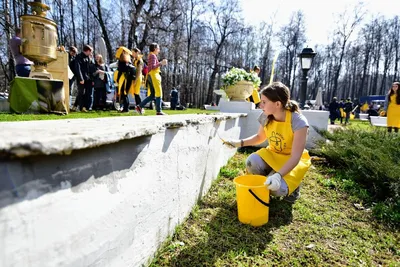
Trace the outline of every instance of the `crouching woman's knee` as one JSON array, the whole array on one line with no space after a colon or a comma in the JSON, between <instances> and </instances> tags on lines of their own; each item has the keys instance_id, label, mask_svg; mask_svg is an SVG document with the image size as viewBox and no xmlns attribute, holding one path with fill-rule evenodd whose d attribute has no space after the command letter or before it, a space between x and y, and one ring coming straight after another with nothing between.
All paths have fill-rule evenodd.
<instances>
[{"instance_id":1,"label":"crouching woman's knee","mask_svg":"<svg viewBox=\"0 0 400 267\"><path fill-rule=\"evenodd\" d=\"M272 171L272 168L268 165L266 163L258 154L254 153L247 158L246 163L246 169L248 174L262 175L266 176L267 175Z\"/></svg>"}]
</instances>

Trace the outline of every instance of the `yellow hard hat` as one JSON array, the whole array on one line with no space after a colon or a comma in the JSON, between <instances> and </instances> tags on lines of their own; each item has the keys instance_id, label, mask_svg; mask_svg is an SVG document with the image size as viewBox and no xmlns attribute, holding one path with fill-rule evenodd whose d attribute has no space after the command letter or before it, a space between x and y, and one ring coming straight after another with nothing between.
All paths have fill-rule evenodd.
<instances>
[{"instance_id":1,"label":"yellow hard hat","mask_svg":"<svg viewBox=\"0 0 400 267\"><path fill-rule=\"evenodd\" d=\"M120 59L121 56L123 52L125 52L129 54L130 55L132 55L132 52L127 48L123 46L121 46L117 49L115 57L118 59Z\"/></svg>"}]
</instances>

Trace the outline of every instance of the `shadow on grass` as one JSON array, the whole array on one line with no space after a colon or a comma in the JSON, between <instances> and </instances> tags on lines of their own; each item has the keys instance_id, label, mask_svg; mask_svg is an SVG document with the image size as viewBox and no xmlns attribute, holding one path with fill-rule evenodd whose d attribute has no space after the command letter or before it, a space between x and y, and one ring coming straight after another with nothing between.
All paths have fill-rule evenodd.
<instances>
[{"instance_id":1,"label":"shadow on grass","mask_svg":"<svg viewBox=\"0 0 400 267\"><path fill-rule=\"evenodd\" d=\"M257 255L262 255L266 248L273 239L273 233L274 229L291 223L292 219L292 205L283 201L275 199L271 199L271 206L269 214L270 216L269 221L266 225L259 227L254 227L240 223L238 219L237 212L236 202L225 203L221 202L216 203L210 207L210 204L200 203L200 218L202 211L206 212L207 208L218 208L218 212L209 222L195 226L201 228L197 230L201 233L201 241L197 242L192 245L186 244L178 254L170 260L168 266L213 266L219 259L235 261L235 257L239 255L249 257ZM189 221L189 228L192 223L192 218ZM156 264L152 266L160 266ZM189 231L185 230L186 234Z\"/></svg>"}]
</instances>

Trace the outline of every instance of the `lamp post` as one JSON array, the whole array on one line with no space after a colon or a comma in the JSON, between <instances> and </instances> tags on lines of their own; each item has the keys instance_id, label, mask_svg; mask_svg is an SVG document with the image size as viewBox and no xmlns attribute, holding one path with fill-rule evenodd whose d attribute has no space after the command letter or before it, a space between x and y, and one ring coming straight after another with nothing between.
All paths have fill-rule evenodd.
<instances>
[{"instance_id":1,"label":"lamp post","mask_svg":"<svg viewBox=\"0 0 400 267\"><path fill-rule=\"evenodd\" d=\"M316 52L311 48L307 48L309 47L303 49L301 53L298 55L300 58L301 66L303 74L302 76L300 92L300 108L303 109L305 104L306 99L307 83L308 79L307 74L311 67L314 56L315 58Z\"/></svg>"}]
</instances>

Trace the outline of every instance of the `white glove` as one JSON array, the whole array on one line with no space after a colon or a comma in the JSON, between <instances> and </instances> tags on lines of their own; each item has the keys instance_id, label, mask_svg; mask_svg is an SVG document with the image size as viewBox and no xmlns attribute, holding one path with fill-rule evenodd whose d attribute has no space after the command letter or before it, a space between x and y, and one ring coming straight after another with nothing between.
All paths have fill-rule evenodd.
<instances>
[{"instance_id":1,"label":"white glove","mask_svg":"<svg viewBox=\"0 0 400 267\"><path fill-rule=\"evenodd\" d=\"M268 176L264 184L268 189L272 191L278 191L281 185L281 181L282 177L279 173L275 173L269 176Z\"/></svg>"},{"instance_id":2,"label":"white glove","mask_svg":"<svg viewBox=\"0 0 400 267\"><path fill-rule=\"evenodd\" d=\"M233 147L236 148L241 147L241 140L231 140L227 139L229 140L224 140L224 143L222 144L229 146L229 147Z\"/></svg>"}]
</instances>

